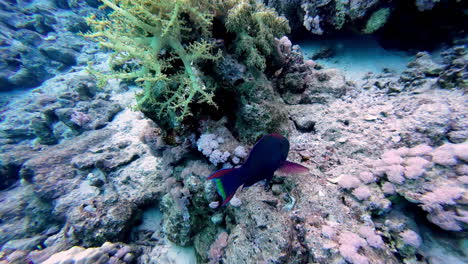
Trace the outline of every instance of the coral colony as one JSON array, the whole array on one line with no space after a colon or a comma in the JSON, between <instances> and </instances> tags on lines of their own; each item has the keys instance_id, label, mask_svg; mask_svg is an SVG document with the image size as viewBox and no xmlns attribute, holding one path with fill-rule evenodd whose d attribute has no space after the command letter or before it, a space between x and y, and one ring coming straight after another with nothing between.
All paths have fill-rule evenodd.
<instances>
[{"instance_id":1,"label":"coral colony","mask_svg":"<svg viewBox=\"0 0 468 264\"><path fill-rule=\"evenodd\" d=\"M0 241L0 264L46 263L119 264L265 264L278 263L299 264L466 263L468 215L468 100L467 5L466 1L413 0L399 1L373 0L266 0L40 0L18 1L0 0Z\"/></svg>"}]
</instances>

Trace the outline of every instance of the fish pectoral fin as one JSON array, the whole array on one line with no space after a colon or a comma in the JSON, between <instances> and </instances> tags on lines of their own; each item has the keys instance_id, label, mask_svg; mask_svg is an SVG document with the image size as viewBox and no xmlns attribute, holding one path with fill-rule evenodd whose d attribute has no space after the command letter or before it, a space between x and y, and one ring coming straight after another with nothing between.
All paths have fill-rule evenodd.
<instances>
[{"instance_id":1,"label":"fish pectoral fin","mask_svg":"<svg viewBox=\"0 0 468 264\"><path fill-rule=\"evenodd\" d=\"M277 170L279 172L283 174L304 174L309 172L309 169L306 167L296 163L288 161L284 161L281 165Z\"/></svg>"}]
</instances>

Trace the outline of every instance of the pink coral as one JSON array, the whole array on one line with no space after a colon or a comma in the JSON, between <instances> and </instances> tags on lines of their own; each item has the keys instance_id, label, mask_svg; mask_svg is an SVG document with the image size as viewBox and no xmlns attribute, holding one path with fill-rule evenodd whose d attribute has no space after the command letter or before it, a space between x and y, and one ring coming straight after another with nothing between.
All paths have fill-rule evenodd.
<instances>
[{"instance_id":1,"label":"pink coral","mask_svg":"<svg viewBox=\"0 0 468 264\"><path fill-rule=\"evenodd\" d=\"M435 189L434 191L426 193L421 197L421 201L426 205L429 206L433 206L441 204L442 205L446 204L447 205L452 205L456 204L455 200L461 198L464 192L464 189L459 187L454 186L450 186L444 185L446 186L441 186Z\"/></svg>"},{"instance_id":2,"label":"pink coral","mask_svg":"<svg viewBox=\"0 0 468 264\"><path fill-rule=\"evenodd\" d=\"M465 184L468 184L468 176L461 176L459 178L458 176L458 180L462 183Z\"/></svg>"},{"instance_id":3,"label":"pink coral","mask_svg":"<svg viewBox=\"0 0 468 264\"><path fill-rule=\"evenodd\" d=\"M425 171L421 166L415 165L410 165L412 166L405 167L404 174L407 179L416 179L423 175Z\"/></svg>"},{"instance_id":4,"label":"pink coral","mask_svg":"<svg viewBox=\"0 0 468 264\"><path fill-rule=\"evenodd\" d=\"M358 178L355 177L347 174L343 174L345 175L341 175L339 181L338 179L338 183L342 188L346 189L350 189L358 187L361 183Z\"/></svg>"},{"instance_id":5,"label":"pink coral","mask_svg":"<svg viewBox=\"0 0 468 264\"><path fill-rule=\"evenodd\" d=\"M397 165L402 163L403 161L397 150L387 150L381 157L382 161L389 165Z\"/></svg>"},{"instance_id":6,"label":"pink coral","mask_svg":"<svg viewBox=\"0 0 468 264\"><path fill-rule=\"evenodd\" d=\"M456 170L457 174L462 175L468 175L468 165L464 164L462 165L460 165L456 167Z\"/></svg>"},{"instance_id":7,"label":"pink coral","mask_svg":"<svg viewBox=\"0 0 468 264\"><path fill-rule=\"evenodd\" d=\"M404 167L400 165L391 165L393 166L389 166L385 167L385 172L389 181L393 183L402 184L405 180L405 178L403 176L404 171Z\"/></svg>"},{"instance_id":8,"label":"pink coral","mask_svg":"<svg viewBox=\"0 0 468 264\"><path fill-rule=\"evenodd\" d=\"M358 230L359 234L363 237L365 238L369 245L375 248L380 248L380 249L384 248L385 245L381 237L375 233L372 227L368 226L361 226Z\"/></svg>"},{"instance_id":9,"label":"pink coral","mask_svg":"<svg viewBox=\"0 0 468 264\"><path fill-rule=\"evenodd\" d=\"M425 144L421 144L409 149L408 154L408 155L412 156L416 156L429 155L432 151L432 147L429 146Z\"/></svg>"},{"instance_id":10,"label":"pink coral","mask_svg":"<svg viewBox=\"0 0 468 264\"><path fill-rule=\"evenodd\" d=\"M409 157L411 158L407 158L404 162L405 165L410 166L417 166L426 169L426 168L430 168L432 166L431 162L421 157Z\"/></svg>"},{"instance_id":11,"label":"pink coral","mask_svg":"<svg viewBox=\"0 0 468 264\"><path fill-rule=\"evenodd\" d=\"M210 259L209 264L213 264L218 263L222 256L224 248L227 246L228 238L228 234L225 232L221 232L218 236L216 240L211 246L209 252L209 257Z\"/></svg>"},{"instance_id":12,"label":"pink coral","mask_svg":"<svg viewBox=\"0 0 468 264\"><path fill-rule=\"evenodd\" d=\"M350 232L346 231L341 233L339 237L339 241L340 245L339 250L341 255L349 262L355 264L368 264L369 262L368 258L364 256L359 254L358 250L362 247L366 246L367 242L357 234Z\"/></svg>"},{"instance_id":13,"label":"pink coral","mask_svg":"<svg viewBox=\"0 0 468 264\"><path fill-rule=\"evenodd\" d=\"M366 171L359 173L359 177L363 183L368 184L375 181L375 179L374 175L370 172Z\"/></svg>"},{"instance_id":14,"label":"pink coral","mask_svg":"<svg viewBox=\"0 0 468 264\"><path fill-rule=\"evenodd\" d=\"M433 162L444 166L452 166L457 164L457 161L453 151L452 145L446 144L436 149L431 153Z\"/></svg>"},{"instance_id":15,"label":"pink coral","mask_svg":"<svg viewBox=\"0 0 468 264\"><path fill-rule=\"evenodd\" d=\"M395 193L395 186L389 182L385 182L382 186L382 191L383 189L384 194L391 195Z\"/></svg>"},{"instance_id":16,"label":"pink coral","mask_svg":"<svg viewBox=\"0 0 468 264\"><path fill-rule=\"evenodd\" d=\"M83 126L91 121L91 119L89 115L85 113L78 111L74 111L71 116L71 117L70 121L81 127L83 127Z\"/></svg>"},{"instance_id":17,"label":"pink coral","mask_svg":"<svg viewBox=\"0 0 468 264\"><path fill-rule=\"evenodd\" d=\"M396 148L396 153L401 156L405 156L408 155L409 151L409 148L405 147L401 147L397 149Z\"/></svg>"},{"instance_id":18,"label":"pink coral","mask_svg":"<svg viewBox=\"0 0 468 264\"><path fill-rule=\"evenodd\" d=\"M364 256L359 254L357 248L354 247L350 245L344 244L339 247L340 254L349 262L355 264L368 264L369 262L368 258Z\"/></svg>"},{"instance_id":19,"label":"pink coral","mask_svg":"<svg viewBox=\"0 0 468 264\"><path fill-rule=\"evenodd\" d=\"M360 200L364 200L370 197L371 196L371 192L368 186L363 185L353 190L352 194L357 198Z\"/></svg>"},{"instance_id":20,"label":"pink coral","mask_svg":"<svg viewBox=\"0 0 468 264\"><path fill-rule=\"evenodd\" d=\"M457 222L457 216L454 211L436 210L438 212L434 214L431 214L427 216L428 220L442 228L442 229L450 231L461 231L462 229L458 223Z\"/></svg>"},{"instance_id":21,"label":"pink coral","mask_svg":"<svg viewBox=\"0 0 468 264\"><path fill-rule=\"evenodd\" d=\"M408 229L399 234L405 244L408 245L418 248L421 244L421 239L419 235L415 232L412 230Z\"/></svg>"},{"instance_id":22,"label":"pink coral","mask_svg":"<svg viewBox=\"0 0 468 264\"><path fill-rule=\"evenodd\" d=\"M348 231L343 231L339 236L339 243L342 244L347 244L352 246L356 248L362 247L367 245L367 243L363 238L356 234Z\"/></svg>"},{"instance_id":23,"label":"pink coral","mask_svg":"<svg viewBox=\"0 0 468 264\"><path fill-rule=\"evenodd\" d=\"M466 162L468 162L468 143L464 142L466 143L457 144L453 145L453 151L455 155L457 158L462 160Z\"/></svg>"}]
</instances>

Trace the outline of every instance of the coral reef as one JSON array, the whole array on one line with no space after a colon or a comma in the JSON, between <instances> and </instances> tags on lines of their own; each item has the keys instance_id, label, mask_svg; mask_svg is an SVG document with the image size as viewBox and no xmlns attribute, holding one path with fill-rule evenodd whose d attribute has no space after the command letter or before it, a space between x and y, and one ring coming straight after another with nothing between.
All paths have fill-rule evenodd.
<instances>
[{"instance_id":1,"label":"coral reef","mask_svg":"<svg viewBox=\"0 0 468 264\"><path fill-rule=\"evenodd\" d=\"M104 4L113 9L108 19L98 20L94 16L87 19L94 32L85 35L99 42L101 46L113 49L114 53L110 68L119 68L113 73L103 73L93 70L91 71L98 76L101 86L109 79L117 78L135 81L145 89L137 96L138 108L165 129L180 129L190 115L196 120L198 116L193 108L197 105L201 106L224 107L215 102L213 97L218 93L216 87L221 84L203 73L213 70L209 66L226 55L221 50L227 51L232 50L249 67L255 67L264 72L266 65L266 59L276 51L274 38L283 36L289 29L287 21L272 10L255 1L242 0L211 3L210 1L166 1L148 3L144 1L132 2L103 0ZM223 41L215 44L210 27L223 27L225 31L235 34L235 38L230 45L223 45ZM254 104L259 100L251 93L257 89L269 89L252 82L236 89L253 91L237 92L240 102L246 99ZM255 113L266 111L273 112L269 105L260 105ZM275 117L271 122L266 122L270 128L275 126L277 122ZM225 20L220 26L212 23ZM248 117L246 122L252 125Z\"/></svg>"},{"instance_id":2,"label":"coral reef","mask_svg":"<svg viewBox=\"0 0 468 264\"><path fill-rule=\"evenodd\" d=\"M298 263L465 263L466 247L463 242L468 224L467 202L468 166L468 111L466 105L466 47L460 44L445 48L439 54L420 51L401 74L388 71L351 82L338 69L326 69L315 61L305 59L299 46L283 34L288 30L285 20L272 10L252 0L212 1L153 1L103 0L108 7L96 12L96 19L90 22L95 31L88 34L114 53L99 52L93 44L65 48L58 44L67 35L51 34L66 21L70 31L87 30L75 12L100 5L96 0L16 2L10 6L1 1L0 21L10 23L27 20L23 26L13 25L26 47L41 45L36 52L58 67L72 66L71 70L43 82L34 90L3 94L0 98L0 263ZM258 137L271 132L283 133L290 141L289 160L304 164L311 173L299 175L274 175L269 191L259 184L238 190L229 205L222 206L215 184L205 179L217 169L241 166ZM295 23L306 22L311 31L326 34L332 31L346 29L377 32L394 11L391 1L273 1L267 4L281 6L280 14L296 17ZM5 14L27 3L38 9L21 17L7 19ZM6 79L25 71L24 60L7 64ZM70 11L67 20L57 16L57 25L51 23L50 7ZM416 1L421 10L435 9L446 2ZM1 48L10 49L9 37L5 43ZM92 68L84 66L88 59Z\"/></svg>"}]
</instances>

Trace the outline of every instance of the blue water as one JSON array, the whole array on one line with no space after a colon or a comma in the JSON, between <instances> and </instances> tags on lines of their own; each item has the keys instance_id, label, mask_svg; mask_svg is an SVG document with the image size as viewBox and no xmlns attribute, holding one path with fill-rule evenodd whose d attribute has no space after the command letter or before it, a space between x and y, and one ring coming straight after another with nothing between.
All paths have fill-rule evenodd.
<instances>
[{"instance_id":1,"label":"blue water","mask_svg":"<svg viewBox=\"0 0 468 264\"><path fill-rule=\"evenodd\" d=\"M323 47L333 47L336 52L335 57L324 59L317 59L316 62L328 68L336 68L342 70L346 76L348 80L358 80L371 71L376 74L382 73L383 69L386 68L397 73L401 73L405 68L408 62L412 59L414 54L407 53L407 52L387 50L381 47L373 36L351 36L353 37L326 39L328 40L309 40L296 43L299 44L304 53L305 58L309 58Z\"/></svg>"}]
</instances>

